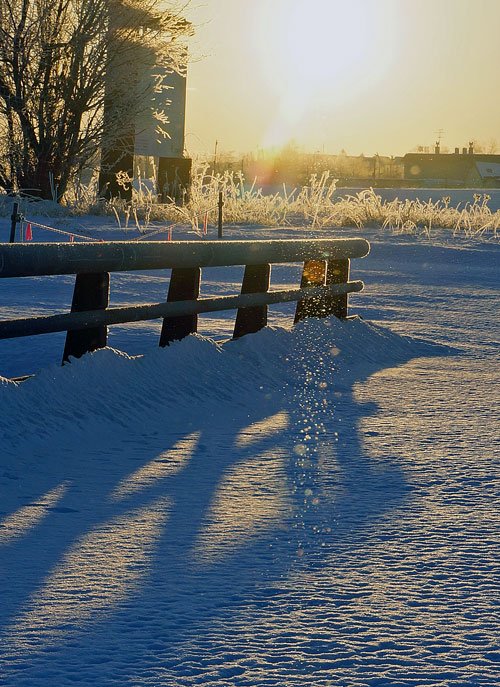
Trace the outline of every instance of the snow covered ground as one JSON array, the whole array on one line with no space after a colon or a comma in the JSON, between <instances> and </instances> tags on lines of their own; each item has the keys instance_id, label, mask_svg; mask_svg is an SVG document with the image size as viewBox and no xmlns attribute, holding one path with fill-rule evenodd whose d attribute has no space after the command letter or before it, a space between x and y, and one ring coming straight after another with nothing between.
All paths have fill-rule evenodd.
<instances>
[{"instance_id":1,"label":"snow covered ground","mask_svg":"<svg viewBox=\"0 0 500 687\"><path fill-rule=\"evenodd\" d=\"M202 321L201 334L158 350L159 323L114 328L108 348L61 368L62 336L0 342L0 374L11 376L41 369L35 377L19 385L3 380L0 386L0 684L11 687L123 686L207 686L490 687L500 684L498 633L499 530L498 501L498 244L395 236L370 230L371 255L353 262L353 277L365 279L366 292L351 298L352 312L364 318L350 321L310 320L290 328L290 307L272 309L272 328L230 343L231 315ZM21 312L50 312L68 307L71 297L71 278L2 281L2 318ZM112 276L112 303L161 300L165 295L166 274ZM203 294L238 289L241 269L204 272ZM275 269L275 284L298 284L299 267ZM297 231L239 229L228 236L289 236Z\"/></svg>"}]
</instances>

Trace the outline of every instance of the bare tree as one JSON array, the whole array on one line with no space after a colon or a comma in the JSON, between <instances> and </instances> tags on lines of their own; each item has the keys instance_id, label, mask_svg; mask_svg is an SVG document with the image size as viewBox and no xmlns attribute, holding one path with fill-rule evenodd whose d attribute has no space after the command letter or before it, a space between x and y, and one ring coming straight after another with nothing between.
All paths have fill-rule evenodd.
<instances>
[{"instance_id":1,"label":"bare tree","mask_svg":"<svg viewBox=\"0 0 500 687\"><path fill-rule=\"evenodd\" d=\"M166 11L162 11L161 0L0 0L0 185L6 188L26 190L43 198L61 198L67 189L71 176L96 155L100 145L104 122L104 102L114 98L113 107L106 107L106 130L120 137L124 119L132 121L142 102L137 87L141 61L158 67L158 88L162 89L162 79L167 72L185 68L186 50L180 38L190 32L190 26L182 16L182 8L169 3ZM114 89L109 77L110 71L127 81L126 86ZM163 113L157 113L158 127L165 128L167 121Z\"/></svg>"},{"instance_id":2,"label":"bare tree","mask_svg":"<svg viewBox=\"0 0 500 687\"><path fill-rule=\"evenodd\" d=\"M498 141L493 137L484 142L484 140L480 141L474 139L473 144L473 148L475 153L482 154L497 154L499 146L498 145Z\"/></svg>"}]
</instances>

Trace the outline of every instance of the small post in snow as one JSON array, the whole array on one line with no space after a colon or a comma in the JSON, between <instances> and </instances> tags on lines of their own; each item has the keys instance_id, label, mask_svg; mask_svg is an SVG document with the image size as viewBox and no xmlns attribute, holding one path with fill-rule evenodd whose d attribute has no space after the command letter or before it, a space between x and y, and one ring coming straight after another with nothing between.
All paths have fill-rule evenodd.
<instances>
[{"instance_id":1,"label":"small post in snow","mask_svg":"<svg viewBox=\"0 0 500 687\"><path fill-rule=\"evenodd\" d=\"M198 300L200 294L201 272L201 267L195 267L193 268L173 268L172 270L167 298L167 302L184 301L194 301ZM175 341L197 332L198 322L198 315L196 313L187 315L164 317L160 338L159 346L164 347Z\"/></svg>"},{"instance_id":2,"label":"small post in snow","mask_svg":"<svg viewBox=\"0 0 500 687\"><path fill-rule=\"evenodd\" d=\"M18 212L19 205L16 201L13 205L13 209L11 217L11 224L10 237L9 242L14 244L15 240L16 225L20 219Z\"/></svg>"},{"instance_id":3,"label":"small post in snow","mask_svg":"<svg viewBox=\"0 0 500 687\"><path fill-rule=\"evenodd\" d=\"M222 191L219 191L218 206L218 237L219 239L223 237L223 206L224 204L223 199L223 195Z\"/></svg>"},{"instance_id":4,"label":"small post in snow","mask_svg":"<svg viewBox=\"0 0 500 687\"><path fill-rule=\"evenodd\" d=\"M106 310L109 304L110 276L108 272L101 273L80 273L76 275L71 312L87 312L97 310ZM78 358L88 352L107 347L107 325L98 325L75 330L67 331L65 346L63 356L63 364L69 361L70 356Z\"/></svg>"},{"instance_id":5,"label":"small post in snow","mask_svg":"<svg viewBox=\"0 0 500 687\"><path fill-rule=\"evenodd\" d=\"M267 325L268 309L268 305L244 307L238 309L235 324L233 335L234 339L239 338L247 334L256 332L263 328ZM262 293L268 293L270 285L271 264L263 264L261 265L246 265L242 285L241 294Z\"/></svg>"},{"instance_id":6,"label":"small post in snow","mask_svg":"<svg viewBox=\"0 0 500 687\"><path fill-rule=\"evenodd\" d=\"M347 258L339 260L328 260L327 266L326 281L326 285L347 283L349 280L350 264L350 260ZM348 293L338 296L330 296L325 299L325 303L326 315L333 315L341 319L346 319L348 316Z\"/></svg>"}]
</instances>

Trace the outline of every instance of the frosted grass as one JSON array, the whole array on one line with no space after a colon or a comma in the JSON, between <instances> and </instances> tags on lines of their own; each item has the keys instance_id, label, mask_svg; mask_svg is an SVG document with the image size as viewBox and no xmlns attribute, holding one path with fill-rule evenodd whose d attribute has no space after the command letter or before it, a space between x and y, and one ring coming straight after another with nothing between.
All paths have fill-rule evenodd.
<instances>
[{"instance_id":1,"label":"frosted grass","mask_svg":"<svg viewBox=\"0 0 500 687\"><path fill-rule=\"evenodd\" d=\"M403 199L384 200L374 189L370 188L342 197L338 196L336 181L327 171L311 177L308 185L289 189L285 185L277 192L269 193L255 183L249 183L241 172L208 173L208 167L199 167L194 171L189 201L182 208L172 203L159 203L152 180L138 180L131 204L117 198L112 201L97 200L97 179L87 185L77 184L67 198L65 207L49 201L34 202L28 198L22 199L21 211L27 215L58 216L62 214L75 215L106 215L114 217L118 228L146 231L152 222L169 222L181 226L187 226L201 235L205 223L212 227L217 224L218 201L219 193L223 196L225 225L255 225L273 227L297 227L314 229L350 227L363 228L378 228L395 233L430 237L435 229L447 231L453 237L498 240L500 225L500 210L492 210L489 205L490 197L487 193L474 193L472 202L464 202L452 205L450 196L443 195L439 200ZM11 199L0 199L0 216L9 216L11 212Z\"/></svg>"}]
</instances>

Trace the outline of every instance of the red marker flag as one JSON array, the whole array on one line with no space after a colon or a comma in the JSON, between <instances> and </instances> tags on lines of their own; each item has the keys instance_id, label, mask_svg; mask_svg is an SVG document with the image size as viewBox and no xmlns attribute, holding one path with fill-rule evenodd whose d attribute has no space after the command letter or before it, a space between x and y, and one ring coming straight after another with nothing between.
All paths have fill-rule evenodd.
<instances>
[{"instance_id":1,"label":"red marker flag","mask_svg":"<svg viewBox=\"0 0 500 687\"><path fill-rule=\"evenodd\" d=\"M31 223L27 223L26 227L25 238L26 241L32 241L33 237Z\"/></svg>"}]
</instances>

